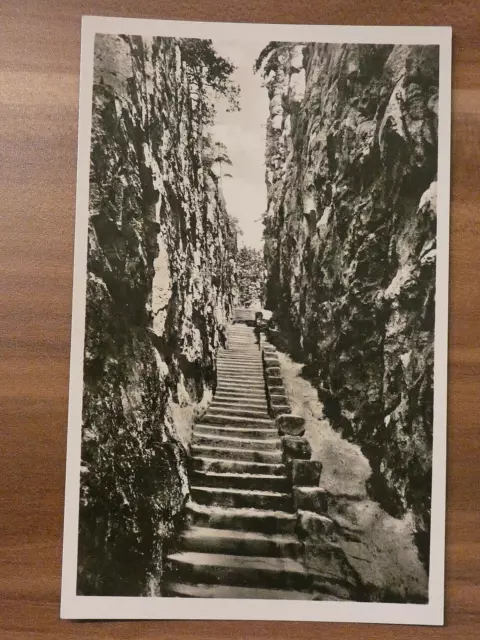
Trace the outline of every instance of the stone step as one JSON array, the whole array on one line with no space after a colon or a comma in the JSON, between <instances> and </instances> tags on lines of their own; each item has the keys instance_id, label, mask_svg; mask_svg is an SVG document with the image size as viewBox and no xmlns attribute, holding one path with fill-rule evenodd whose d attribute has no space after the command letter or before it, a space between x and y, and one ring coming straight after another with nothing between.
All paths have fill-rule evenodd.
<instances>
[{"instance_id":1,"label":"stone step","mask_svg":"<svg viewBox=\"0 0 480 640\"><path fill-rule=\"evenodd\" d=\"M255 352L257 355L261 353L255 341L255 337L253 333L248 334L240 335L232 335L228 336L227 341L227 347L223 353L227 354L232 351L232 349L239 345L243 348Z\"/></svg>"},{"instance_id":2,"label":"stone step","mask_svg":"<svg viewBox=\"0 0 480 640\"><path fill-rule=\"evenodd\" d=\"M251 406L256 408L263 407L268 407L268 403L265 395L249 395L248 392L237 392L233 391L231 392L219 391L213 398L212 403L223 404L227 404L231 406L244 406L242 405Z\"/></svg>"},{"instance_id":3,"label":"stone step","mask_svg":"<svg viewBox=\"0 0 480 640\"><path fill-rule=\"evenodd\" d=\"M253 379L250 377L243 379L233 378L226 376L225 377L217 379L217 388L222 388L222 390L241 390L245 392L254 391L266 393L265 383L263 379Z\"/></svg>"},{"instance_id":4,"label":"stone step","mask_svg":"<svg viewBox=\"0 0 480 640\"><path fill-rule=\"evenodd\" d=\"M225 385L229 386L238 387L243 387L247 389L252 388L258 388L265 389L265 381L263 376L260 376L253 380L251 376L246 376L243 378L235 378L231 376L224 375L217 378L217 386Z\"/></svg>"},{"instance_id":5,"label":"stone step","mask_svg":"<svg viewBox=\"0 0 480 640\"><path fill-rule=\"evenodd\" d=\"M250 338L253 342L254 338L253 328L245 324L236 324L231 327L231 329L228 333L228 338Z\"/></svg>"},{"instance_id":6,"label":"stone step","mask_svg":"<svg viewBox=\"0 0 480 640\"><path fill-rule=\"evenodd\" d=\"M222 415L227 415L239 418L268 418L271 420L270 415L268 411L267 406L246 404L239 403L228 405L224 402L214 404L213 401L208 410L211 413L217 414L218 411Z\"/></svg>"},{"instance_id":7,"label":"stone step","mask_svg":"<svg viewBox=\"0 0 480 640\"><path fill-rule=\"evenodd\" d=\"M240 367L235 369L217 368L217 379L220 380L232 380L239 381L247 380L264 381L264 375L263 371L259 370L246 370Z\"/></svg>"},{"instance_id":8,"label":"stone step","mask_svg":"<svg viewBox=\"0 0 480 640\"><path fill-rule=\"evenodd\" d=\"M240 384L235 382L227 381L218 381L217 387L217 391L238 391L244 393L252 393L262 394L263 398L265 395L265 385L256 383L248 384Z\"/></svg>"},{"instance_id":9,"label":"stone step","mask_svg":"<svg viewBox=\"0 0 480 640\"><path fill-rule=\"evenodd\" d=\"M227 335L227 339L249 338L253 341L254 339L253 327L250 327L246 325L242 326L237 324L232 326L230 331L228 331Z\"/></svg>"},{"instance_id":10,"label":"stone step","mask_svg":"<svg viewBox=\"0 0 480 640\"><path fill-rule=\"evenodd\" d=\"M218 385L214 397L221 396L225 396L251 398L254 400L267 400L267 395L265 392L265 385L256 389L252 389L252 387L240 387L237 385L229 384L224 382Z\"/></svg>"},{"instance_id":11,"label":"stone step","mask_svg":"<svg viewBox=\"0 0 480 640\"><path fill-rule=\"evenodd\" d=\"M260 351L257 344L255 344L255 336L251 335L250 336L244 335L246 336L229 336L227 339L227 345L226 352L230 353L233 351L238 351L243 354L247 351L259 355Z\"/></svg>"},{"instance_id":12,"label":"stone step","mask_svg":"<svg viewBox=\"0 0 480 640\"><path fill-rule=\"evenodd\" d=\"M222 393L222 394L217 393L214 398L210 406L214 405L242 405L254 407L266 407L267 403L265 399L260 397L249 397L244 395L240 396Z\"/></svg>"},{"instance_id":13,"label":"stone step","mask_svg":"<svg viewBox=\"0 0 480 640\"><path fill-rule=\"evenodd\" d=\"M308 587L311 580L302 565L298 561L288 558L251 557L221 554L214 554L187 551L173 554L168 557L178 577L183 579L187 582L205 584L220 583L235 586L243 586L247 584L251 586L300 589Z\"/></svg>"},{"instance_id":14,"label":"stone step","mask_svg":"<svg viewBox=\"0 0 480 640\"><path fill-rule=\"evenodd\" d=\"M253 339L253 327L249 327L248 325L244 324L243 325L239 323L240 324L235 324L231 326L227 335L229 336L237 336L235 335L244 336L249 336ZM253 320L253 314L252 317Z\"/></svg>"},{"instance_id":15,"label":"stone step","mask_svg":"<svg viewBox=\"0 0 480 640\"><path fill-rule=\"evenodd\" d=\"M216 458L198 457L193 459L194 470L199 471L221 473L236 473L260 475L285 475L285 464L274 464L234 460L228 460Z\"/></svg>"},{"instance_id":16,"label":"stone step","mask_svg":"<svg viewBox=\"0 0 480 640\"><path fill-rule=\"evenodd\" d=\"M262 357L262 353L258 350L258 346L252 341L243 342L241 345L241 351L238 353L238 346L235 340L235 344L230 340L228 349L222 351L218 351L217 355L217 359L222 359L228 360L233 356L248 362L252 362L261 361ZM249 361L247 355L255 354L255 359Z\"/></svg>"},{"instance_id":17,"label":"stone step","mask_svg":"<svg viewBox=\"0 0 480 640\"><path fill-rule=\"evenodd\" d=\"M234 373L232 372L219 371L217 377L217 384L225 383L237 385L247 384L248 387L250 384L257 385L265 385L265 381L264 377L262 373L251 374L243 372L239 373L239 372Z\"/></svg>"},{"instance_id":18,"label":"stone step","mask_svg":"<svg viewBox=\"0 0 480 640\"><path fill-rule=\"evenodd\" d=\"M194 445L192 447L192 452L194 456L233 460L274 464L282 462L282 454L280 448L272 451L263 449L258 450L254 449L241 449L233 447L219 447L215 444L207 445Z\"/></svg>"},{"instance_id":19,"label":"stone step","mask_svg":"<svg viewBox=\"0 0 480 640\"><path fill-rule=\"evenodd\" d=\"M259 384L265 384L265 377L262 371L253 371L251 372L242 370L232 371L234 370L228 371L225 369L219 369L217 373L217 381L220 385L220 381L225 382L231 382L237 384L241 384L247 382L248 384L252 383Z\"/></svg>"},{"instance_id":20,"label":"stone step","mask_svg":"<svg viewBox=\"0 0 480 640\"><path fill-rule=\"evenodd\" d=\"M269 414L266 408L263 410L257 407L251 408L243 406L232 406L227 403L223 403L213 402L208 409L208 414L233 415L240 417L269 418L270 418Z\"/></svg>"},{"instance_id":21,"label":"stone step","mask_svg":"<svg viewBox=\"0 0 480 640\"><path fill-rule=\"evenodd\" d=\"M217 379L218 385L222 382L227 382L230 384L246 384L247 386L254 385L265 385L263 374L246 374L242 373L232 374L228 374L228 375L224 373L223 375L218 375Z\"/></svg>"},{"instance_id":22,"label":"stone step","mask_svg":"<svg viewBox=\"0 0 480 640\"><path fill-rule=\"evenodd\" d=\"M229 331L236 332L241 332L248 333L253 335L253 329L240 321L236 315L236 323L229 327ZM244 311L245 314L251 314L245 317L249 320L254 320L254 312L249 309ZM235 312L236 314L239 312Z\"/></svg>"},{"instance_id":23,"label":"stone step","mask_svg":"<svg viewBox=\"0 0 480 640\"><path fill-rule=\"evenodd\" d=\"M217 381L217 385L224 384L235 386L241 386L251 388L252 386L265 388L265 379L263 375L257 375L253 377L247 374L243 374L242 373L243 377L237 377L223 373L223 374L218 376Z\"/></svg>"},{"instance_id":24,"label":"stone step","mask_svg":"<svg viewBox=\"0 0 480 640\"><path fill-rule=\"evenodd\" d=\"M295 533L297 520L296 515L284 511L262 510L243 508L225 508L200 504L190 501L187 505L187 511L190 521L199 526L235 530L260 532L272 534L277 533Z\"/></svg>"},{"instance_id":25,"label":"stone step","mask_svg":"<svg viewBox=\"0 0 480 640\"><path fill-rule=\"evenodd\" d=\"M229 378L226 377L222 379L217 379L217 388L224 387L227 391L231 389L235 390L239 388L245 391L256 391L265 392L265 382L262 378L262 382L248 383L236 381L233 381Z\"/></svg>"},{"instance_id":26,"label":"stone step","mask_svg":"<svg viewBox=\"0 0 480 640\"><path fill-rule=\"evenodd\" d=\"M213 584L214 585L207 584L167 583L165 590L165 595L169 596L199 598L245 599L250 599L257 600L261 599L272 600L312 600L315 596L309 593L296 590L272 589L252 588L248 587Z\"/></svg>"},{"instance_id":27,"label":"stone step","mask_svg":"<svg viewBox=\"0 0 480 640\"><path fill-rule=\"evenodd\" d=\"M254 351L257 355L262 355L258 348L258 344L255 343L255 336L252 334L248 335L240 336L229 336L228 339L227 349L218 350L218 356L222 355L227 356L231 353L232 349L232 345L241 342L243 346L244 344L250 351Z\"/></svg>"},{"instance_id":28,"label":"stone step","mask_svg":"<svg viewBox=\"0 0 480 640\"><path fill-rule=\"evenodd\" d=\"M261 361L262 355L255 344L252 346L251 342L248 351L248 355L253 354L255 355L255 360L249 360L247 357L247 349L237 352L237 350L229 349L224 350L226 351L219 351L217 355L217 359L224 358L225 360L229 360L233 358L237 358L246 362L255 362L257 359Z\"/></svg>"},{"instance_id":29,"label":"stone step","mask_svg":"<svg viewBox=\"0 0 480 640\"><path fill-rule=\"evenodd\" d=\"M273 510L290 511L293 509L293 502L290 494L271 491L262 491L258 490L215 488L196 486L191 486L190 490L192 497L196 502L210 506L214 505L232 508L249 508Z\"/></svg>"},{"instance_id":30,"label":"stone step","mask_svg":"<svg viewBox=\"0 0 480 640\"><path fill-rule=\"evenodd\" d=\"M280 450L281 446L281 442L279 438L273 438L269 435L255 439L248 437L241 437L227 436L194 432L193 441L194 446L200 445L214 447L221 449L225 448L244 449L267 450Z\"/></svg>"},{"instance_id":31,"label":"stone step","mask_svg":"<svg viewBox=\"0 0 480 640\"><path fill-rule=\"evenodd\" d=\"M255 372L258 371L263 372L263 365L260 359L256 361L252 359L246 360L240 360L237 358L217 358L217 365L219 368L231 370L235 371L236 370L249 371L251 370Z\"/></svg>"},{"instance_id":32,"label":"stone step","mask_svg":"<svg viewBox=\"0 0 480 640\"><path fill-rule=\"evenodd\" d=\"M259 439L268 438L273 438L278 439L278 431L275 427L267 428L255 428L236 425L232 426L222 425L196 424L194 427L194 433L201 435L214 435L221 436Z\"/></svg>"},{"instance_id":33,"label":"stone step","mask_svg":"<svg viewBox=\"0 0 480 640\"><path fill-rule=\"evenodd\" d=\"M249 358L248 362L244 360L241 361L237 359L233 358L229 358L224 360L217 360L217 364L219 368L223 369L227 369L230 371L251 371L254 373L263 373L263 364L260 358Z\"/></svg>"},{"instance_id":34,"label":"stone step","mask_svg":"<svg viewBox=\"0 0 480 640\"><path fill-rule=\"evenodd\" d=\"M265 382L263 378L254 378L250 376L243 378L227 376L217 377L217 386L228 386L237 388L239 387L243 388L247 390L250 389L265 390Z\"/></svg>"},{"instance_id":35,"label":"stone step","mask_svg":"<svg viewBox=\"0 0 480 640\"><path fill-rule=\"evenodd\" d=\"M264 370L262 366L250 366L243 363L235 363L231 361L228 365L219 364L218 371L225 374L226 373L233 375L237 374L247 376L245 375L264 376Z\"/></svg>"},{"instance_id":36,"label":"stone step","mask_svg":"<svg viewBox=\"0 0 480 640\"><path fill-rule=\"evenodd\" d=\"M197 486L217 488L226 488L243 489L265 491L284 492L288 492L288 481L287 476L260 474L227 473L207 472L197 472L193 474L192 482Z\"/></svg>"},{"instance_id":37,"label":"stone step","mask_svg":"<svg viewBox=\"0 0 480 640\"><path fill-rule=\"evenodd\" d=\"M239 389L238 387L232 386L221 385L217 387L216 392L214 398L227 398L231 397L250 398L253 400L261 400L266 402L266 398L265 387L257 389L253 389L249 388Z\"/></svg>"},{"instance_id":38,"label":"stone step","mask_svg":"<svg viewBox=\"0 0 480 640\"><path fill-rule=\"evenodd\" d=\"M217 359L217 366L233 370L255 370L253 371L263 372L263 363L260 357L256 354L245 354L244 350L242 350L242 359L238 356L221 359Z\"/></svg>"},{"instance_id":39,"label":"stone step","mask_svg":"<svg viewBox=\"0 0 480 640\"><path fill-rule=\"evenodd\" d=\"M244 339L249 340L253 342L255 337L252 327L245 326L244 328L235 327L236 330L227 333L228 339L237 339L235 340Z\"/></svg>"},{"instance_id":40,"label":"stone step","mask_svg":"<svg viewBox=\"0 0 480 640\"><path fill-rule=\"evenodd\" d=\"M269 396L284 395L286 395L286 390L284 386L283 385L277 386L279 385L272 385L268 385Z\"/></svg>"},{"instance_id":41,"label":"stone step","mask_svg":"<svg viewBox=\"0 0 480 640\"><path fill-rule=\"evenodd\" d=\"M269 418L254 417L238 416L222 413L211 414L209 410L202 417L198 423L215 424L228 424L232 425L239 424L257 426L271 426L275 423Z\"/></svg>"},{"instance_id":42,"label":"stone step","mask_svg":"<svg viewBox=\"0 0 480 640\"><path fill-rule=\"evenodd\" d=\"M263 372L263 364L261 359L256 357L251 357L247 359L242 359L230 357L231 358L221 358L217 359L217 365L222 368L234 370L238 369L243 370L248 370L259 371Z\"/></svg>"},{"instance_id":43,"label":"stone step","mask_svg":"<svg viewBox=\"0 0 480 640\"><path fill-rule=\"evenodd\" d=\"M228 344L227 351L229 352L236 351L244 355L247 351L258 356L261 353L254 341L254 336L236 336L228 338Z\"/></svg>"},{"instance_id":44,"label":"stone step","mask_svg":"<svg viewBox=\"0 0 480 640\"><path fill-rule=\"evenodd\" d=\"M218 365L219 370L226 371L234 373L250 373L257 375L263 374L264 369L262 364L259 359L257 363L252 359L249 365L245 362L239 362L232 359L228 359L230 360L223 362L219 360Z\"/></svg>"},{"instance_id":45,"label":"stone step","mask_svg":"<svg viewBox=\"0 0 480 640\"><path fill-rule=\"evenodd\" d=\"M250 532L194 526L187 530L183 537L183 550L188 551L194 551L208 553L216 553L246 556L258 556L288 558L298 558L302 550L302 546L296 536L285 534L266 534L258 532Z\"/></svg>"}]
</instances>

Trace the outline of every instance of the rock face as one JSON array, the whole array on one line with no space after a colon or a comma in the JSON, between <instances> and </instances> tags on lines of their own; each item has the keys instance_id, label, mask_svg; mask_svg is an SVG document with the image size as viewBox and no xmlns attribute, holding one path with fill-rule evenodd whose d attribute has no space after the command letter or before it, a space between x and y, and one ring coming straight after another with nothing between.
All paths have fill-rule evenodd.
<instances>
[{"instance_id":1,"label":"rock face","mask_svg":"<svg viewBox=\"0 0 480 640\"><path fill-rule=\"evenodd\" d=\"M438 48L429 46L387 46L335 44L277 45L264 53L264 72L270 99L270 118L267 126L266 171L268 210L265 219L265 252L268 270L267 308L275 310L275 319L289 351L305 363L305 372L315 384L334 424L346 437L360 444L371 465L370 493L387 511L396 516L412 509L415 519L419 547L424 554L428 553L433 409L433 348L435 276L438 65Z\"/></svg>"},{"instance_id":2,"label":"rock face","mask_svg":"<svg viewBox=\"0 0 480 640\"><path fill-rule=\"evenodd\" d=\"M182 405L187 412L208 402L216 379L216 351L230 313L235 237L217 182L204 163L201 112L206 105L193 92L182 43L168 38L141 38L98 35L95 50L90 177L90 205L85 346L78 592L84 595L135 595L160 593L163 547L174 535L187 494L186 455L190 424L181 420Z\"/></svg>"}]
</instances>

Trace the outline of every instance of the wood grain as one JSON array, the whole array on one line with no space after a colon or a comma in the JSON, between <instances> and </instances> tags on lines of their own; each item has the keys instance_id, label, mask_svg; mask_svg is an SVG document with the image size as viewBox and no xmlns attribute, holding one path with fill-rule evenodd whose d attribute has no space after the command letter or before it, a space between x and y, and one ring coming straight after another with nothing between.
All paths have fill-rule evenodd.
<instances>
[{"instance_id":1,"label":"wood grain","mask_svg":"<svg viewBox=\"0 0 480 640\"><path fill-rule=\"evenodd\" d=\"M287 0L233 0L224 6L216 0L137 0L131 3L108 0L3 0L0 7L0 381L1 432L0 465L0 637L6 640L50 640L120 638L140 640L162 637L191 640L256 638L266 640L293 635L305 640L327 633L330 640L339 640L352 633L359 640L423 638L471 639L480 637L480 501L478 424L480 360L480 218L477 214L480 178L480 50L477 46L480 11L476 0L431 1L397 0L385 3L368 0L318 0L312 3ZM432 628L306 623L234 622L135 622L77 623L58 620L60 582L74 222L80 18L82 14L178 19L337 24L434 24L454 26L454 91L451 241L448 504L446 628Z\"/></svg>"}]
</instances>

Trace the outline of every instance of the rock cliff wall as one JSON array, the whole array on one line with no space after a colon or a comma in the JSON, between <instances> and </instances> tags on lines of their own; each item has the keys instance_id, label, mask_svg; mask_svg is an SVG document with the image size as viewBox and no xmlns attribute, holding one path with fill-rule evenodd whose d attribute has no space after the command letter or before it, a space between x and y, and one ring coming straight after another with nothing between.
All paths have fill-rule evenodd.
<instances>
[{"instance_id":1,"label":"rock cliff wall","mask_svg":"<svg viewBox=\"0 0 480 640\"><path fill-rule=\"evenodd\" d=\"M86 319L78 592L85 595L135 595L160 592L163 547L174 535L188 489L185 471L191 412L209 402L216 375L216 351L231 308L232 253L237 242L216 181L205 162L202 111L210 106L192 83L188 60L182 42L166 38L142 38L98 35L95 50L90 177L90 206Z\"/></svg>"},{"instance_id":2,"label":"rock cliff wall","mask_svg":"<svg viewBox=\"0 0 480 640\"><path fill-rule=\"evenodd\" d=\"M419 548L428 563L433 405L433 348L435 271L438 67L437 47L318 44L297 45L273 43L261 56L270 103L266 150L268 209L265 219L265 254L268 270L267 305L274 313L289 352L305 363L304 372L313 381L334 425L349 439L360 444L372 467L368 490L392 516L413 511Z\"/></svg>"}]
</instances>

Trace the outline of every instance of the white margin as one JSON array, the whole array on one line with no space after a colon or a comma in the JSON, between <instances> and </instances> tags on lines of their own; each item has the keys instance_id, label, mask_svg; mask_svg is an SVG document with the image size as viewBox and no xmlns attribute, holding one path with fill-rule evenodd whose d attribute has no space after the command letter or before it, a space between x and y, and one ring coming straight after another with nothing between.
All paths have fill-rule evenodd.
<instances>
[{"instance_id":1,"label":"white margin","mask_svg":"<svg viewBox=\"0 0 480 640\"><path fill-rule=\"evenodd\" d=\"M61 607L61 619L172 619L275 620L378 623L420 625L442 625L444 621L444 565L445 543L447 380L450 174L451 88L451 43L452 31L450 27L393 27L282 25L239 23L216 23L129 19L87 16L82 19L77 182L68 425ZM145 597L76 596L83 380L83 358L85 319L90 147L92 107L94 37L96 33L127 34L131 35L212 38L267 42L271 40L388 44L432 44L440 47L439 130L435 331L433 472L429 602L423 605L346 602L209 599Z\"/></svg>"}]
</instances>

